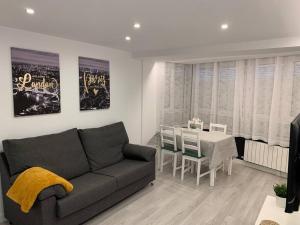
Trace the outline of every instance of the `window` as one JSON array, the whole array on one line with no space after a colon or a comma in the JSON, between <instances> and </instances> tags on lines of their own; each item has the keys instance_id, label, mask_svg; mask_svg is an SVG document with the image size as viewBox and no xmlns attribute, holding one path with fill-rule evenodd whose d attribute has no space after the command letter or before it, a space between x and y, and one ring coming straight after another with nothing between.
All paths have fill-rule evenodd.
<instances>
[{"instance_id":1,"label":"window","mask_svg":"<svg viewBox=\"0 0 300 225\"><path fill-rule=\"evenodd\" d=\"M269 121L271 108L274 80L275 62L275 58L265 58L256 60L255 76L254 99L253 125L253 131L254 135L253 138L256 139L267 141L268 134L269 128Z\"/></svg>"},{"instance_id":2,"label":"window","mask_svg":"<svg viewBox=\"0 0 300 225\"><path fill-rule=\"evenodd\" d=\"M216 122L222 124L227 124L228 130L229 132L232 131L233 117L234 98L235 84L236 69L235 62L220 62L219 65L218 89L218 97L216 111Z\"/></svg>"},{"instance_id":3,"label":"window","mask_svg":"<svg viewBox=\"0 0 300 225\"><path fill-rule=\"evenodd\" d=\"M203 120L206 126L205 128L207 128L207 124L209 124L210 120L212 96L212 90L214 71L214 64L212 63L201 63L203 64L198 64L194 66L194 70L193 73L194 75L193 94L192 106L193 110L193 116L200 118Z\"/></svg>"},{"instance_id":4,"label":"window","mask_svg":"<svg viewBox=\"0 0 300 225\"><path fill-rule=\"evenodd\" d=\"M164 101L164 107L161 120L161 124L171 125L187 123L190 117L191 107L190 101L191 99L192 72L192 66L190 65L167 63L166 66L165 82Z\"/></svg>"}]
</instances>

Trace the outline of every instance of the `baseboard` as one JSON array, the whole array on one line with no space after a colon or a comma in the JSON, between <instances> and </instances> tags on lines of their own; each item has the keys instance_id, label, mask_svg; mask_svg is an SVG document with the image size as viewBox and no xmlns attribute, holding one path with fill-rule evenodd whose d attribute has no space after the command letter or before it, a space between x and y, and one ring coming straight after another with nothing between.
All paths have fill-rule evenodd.
<instances>
[{"instance_id":1,"label":"baseboard","mask_svg":"<svg viewBox=\"0 0 300 225\"><path fill-rule=\"evenodd\" d=\"M286 173L276 170L266 167L256 164L252 163L242 160L237 160L234 162L238 162L244 165L258 170L272 174L278 176L285 178L287 178L287 173Z\"/></svg>"}]
</instances>

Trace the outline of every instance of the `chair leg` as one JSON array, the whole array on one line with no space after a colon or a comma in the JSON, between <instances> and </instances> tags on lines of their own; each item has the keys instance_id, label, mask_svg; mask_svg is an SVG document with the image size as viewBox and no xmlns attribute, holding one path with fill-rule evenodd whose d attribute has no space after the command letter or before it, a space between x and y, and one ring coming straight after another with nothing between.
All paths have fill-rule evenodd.
<instances>
[{"instance_id":1,"label":"chair leg","mask_svg":"<svg viewBox=\"0 0 300 225\"><path fill-rule=\"evenodd\" d=\"M177 155L175 152L173 159L173 177L177 176L176 175L177 163Z\"/></svg>"},{"instance_id":2,"label":"chair leg","mask_svg":"<svg viewBox=\"0 0 300 225\"><path fill-rule=\"evenodd\" d=\"M181 171L181 180L182 182L184 178L185 164L185 160L183 156L182 159L182 163L181 168L182 166Z\"/></svg>"},{"instance_id":3,"label":"chair leg","mask_svg":"<svg viewBox=\"0 0 300 225\"><path fill-rule=\"evenodd\" d=\"M225 169L225 159L222 163L222 170L224 173Z\"/></svg>"},{"instance_id":4,"label":"chair leg","mask_svg":"<svg viewBox=\"0 0 300 225\"><path fill-rule=\"evenodd\" d=\"M214 186L215 178L215 168L214 168L210 170L210 186Z\"/></svg>"},{"instance_id":5,"label":"chair leg","mask_svg":"<svg viewBox=\"0 0 300 225\"><path fill-rule=\"evenodd\" d=\"M160 165L161 163L160 167L160 171L163 172L164 156L164 153L162 149L161 154L161 160Z\"/></svg>"},{"instance_id":6,"label":"chair leg","mask_svg":"<svg viewBox=\"0 0 300 225\"><path fill-rule=\"evenodd\" d=\"M228 165L228 175L230 176L232 173L232 161L233 161L232 157L230 157Z\"/></svg>"},{"instance_id":7,"label":"chair leg","mask_svg":"<svg viewBox=\"0 0 300 225\"><path fill-rule=\"evenodd\" d=\"M199 184L200 176L201 162L200 160L197 164L197 187Z\"/></svg>"},{"instance_id":8,"label":"chair leg","mask_svg":"<svg viewBox=\"0 0 300 225\"><path fill-rule=\"evenodd\" d=\"M191 171L192 175L195 171L196 167L196 162L192 162L192 166Z\"/></svg>"}]
</instances>

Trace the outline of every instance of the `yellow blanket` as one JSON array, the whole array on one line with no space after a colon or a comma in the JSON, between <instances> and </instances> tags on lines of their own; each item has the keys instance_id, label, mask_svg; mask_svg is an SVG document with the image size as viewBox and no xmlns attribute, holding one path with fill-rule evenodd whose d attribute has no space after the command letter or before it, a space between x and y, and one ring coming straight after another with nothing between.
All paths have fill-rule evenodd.
<instances>
[{"instance_id":1,"label":"yellow blanket","mask_svg":"<svg viewBox=\"0 0 300 225\"><path fill-rule=\"evenodd\" d=\"M35 201L39 193L46 188L55 185L60 184L65 188L67 192L71 192L73 189L73 185L68 181L52 172L47 170L40 167L33 167L26 170L18 176L14 183L8 191L6 195L15 202L21 206L21 212L28 213Z\"/></svg>"}]
</instances>

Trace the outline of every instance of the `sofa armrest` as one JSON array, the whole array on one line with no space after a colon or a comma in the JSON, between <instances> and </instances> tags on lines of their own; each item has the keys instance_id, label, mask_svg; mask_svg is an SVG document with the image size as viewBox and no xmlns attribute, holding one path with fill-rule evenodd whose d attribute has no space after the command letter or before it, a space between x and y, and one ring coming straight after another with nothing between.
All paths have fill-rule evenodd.
<instances>
[{"instance_id":1,"label":"sofa armrest","mask_svg":"<svg viewBox=\"0 0 300 225\"><path fill-rule=\"evenodd\" d=\"M7 160L5 155L4 152L1 152L0 157L0 166L1 182L2 192L4 196L8 190L9 189L11 185L10 183L10 179L9 168Z\"/></svg>"},{"instance_id":2,"label":"sofa armrest","mask_svg":"<svg viewBox=\"0 0 300 225\"><path fill-rule=\"evenodd\" d=\"M45 189L39 194L37 199L41 201L51 197L53 196L59 199L64 197L68 194L67 193L63 186L59 185L53 185L55 186L51 186Z\"/></svg>"},{"instance_id":3,"label":"sofa armrest","mask_svg":"<svg viewBox=\"0 0 300 225\"><path fill-rule=\"evenodd\" d=\"M156 149L155 149L151 147L138 145L132 144L126 144L123 149L123 154L124 154L126 158L137 159L147 161L149 162L154 160L155 159Z\"/></svg>"},{"instance_id":4,"label":"sofa armrest","mask_svg":"<svg viewBox=\"0 0 300 225\"><path fill-rule=\"evenodd\" d=\"M44 190L41 191L37 197L37 200L44 200L53 196L59 199L64 197L68 194L67 193L63 186L57 184L44 189ZM10 184L10 186L13 185L13 184L17 178L20 174L18 174L13 176L9 178Z\"/></svg>"}]
</instances>

